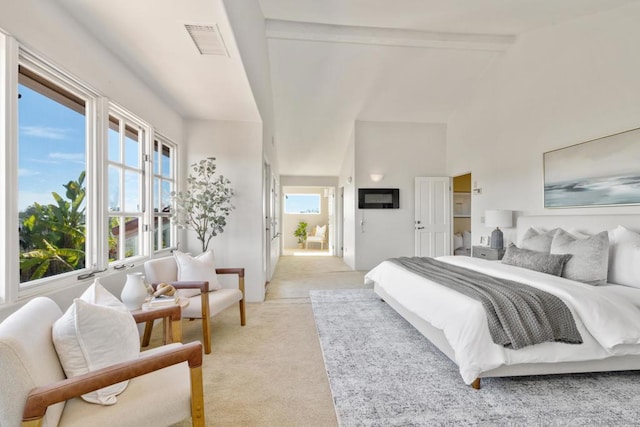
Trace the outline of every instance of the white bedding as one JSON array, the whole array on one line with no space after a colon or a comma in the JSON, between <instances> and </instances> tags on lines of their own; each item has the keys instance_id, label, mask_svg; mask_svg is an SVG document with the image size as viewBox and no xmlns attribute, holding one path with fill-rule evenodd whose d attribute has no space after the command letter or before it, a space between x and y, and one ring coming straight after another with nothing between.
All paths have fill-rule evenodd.
<instances>
[{"instance_id":1,"label":"white bedding","mask_svg":"<svg viewBox=\"0 0 640 427\"><path fill-rule=\"evenodd\" d=\"M374 282L408 310L442 331L455 353L455 360L465 383L470 384L482 373L503 365L594 360L625 354L640 355L640 290L616 285L596 287L562 278L478 258L448 256L437 258L442 261L534 286L557 296L563 300L572 312L584 344L544 343L517 350L507 349L492 342L484 310L480 302L410 272L387 260L366 273L365 280Z\"/></svg>"}]
</instances>

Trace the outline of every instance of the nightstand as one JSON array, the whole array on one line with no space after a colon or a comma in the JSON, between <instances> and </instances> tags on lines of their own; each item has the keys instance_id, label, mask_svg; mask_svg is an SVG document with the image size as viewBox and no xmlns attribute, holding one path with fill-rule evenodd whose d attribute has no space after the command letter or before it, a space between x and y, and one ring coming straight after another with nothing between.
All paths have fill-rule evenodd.
<instances>
[{"instance_id":1,"label":"nightstand","mask_svg":"<svg viewBox=\"0 0 640 427\"><path fill-rule=\"evenodd\" d=\"M506 248L500 249L495 249L490 247L484 246L472 246L472 257L483 258L489 260L501 260L505 252Z\"/></svg>"}]
</instances>

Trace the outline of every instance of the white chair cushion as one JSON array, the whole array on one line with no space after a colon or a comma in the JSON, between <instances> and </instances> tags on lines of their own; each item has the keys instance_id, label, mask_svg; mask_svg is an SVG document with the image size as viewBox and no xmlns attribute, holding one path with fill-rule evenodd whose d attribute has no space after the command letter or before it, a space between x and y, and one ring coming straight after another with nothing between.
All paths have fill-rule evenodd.
<instances>
[{"instance_id":1,"label":"white chair cushion","mask_svg":"<svg viewBox=\"0 0 640 427\"><path fill-rule=\"evenodd\" d=\"M209 281L209 290L220 290L222 287L217 278L215 269L213 251L207 251L195 257L188 254L175 250L174 255L178 270L178 281Z\"/></svg>"},{"instance_id":2,"label":"white chair cushion","mask_svg":"<svg viewBox=\"0 0 640 427\"><path fill-rule=\"evenodd\" d=\"M131 379L126 390L118 396L118 404L110 406L98 406L87 403L81 399L72 399L67 402L60 424L61 427L82 427L87 425L87 420L91 420L91 425L102 426L165 426L180 422L190 416L190 379L188 364L185 362ZM140 353L140 356L153 353L183 344L176 343Z\"/></svg>"},{"instance_id":3,"label":"white chair cushion","mask_svg":"<svg viewBox=\"0 0 640 427\"><path fill-rule=\"evenodd\" d=\"M230 289L224 288L219 290L210 292L208 294L210 313L211 318L228 307L242 299L242 292L238 289ZM194 297L189 300L189 304L182 309L182 318L202 318L202 297Z\"/></svg>"},{"instance_id":4,"label":"white chair cushion","mask_svg":"<svg viewBox=\"0 0 640 427\"><path fill-rule=\"evenodd\" d=\"M99 284L97 279L82 296L76 299L69 309L53 324L52 337L62 367L68 378L80 375L118 363L138 358L140 345L138 329L134 319L124 305ZM88 402L106 405L116 404L116 396L123 392L129 382L125 381L81 396Z\"/></svg>"},{"instance_id":5,"label":"white chair cushion","mask_svg":"<svg viewBox=\"0 0 640 427\"><path fill-rule=\"evenodd\" d=\"M65 376L51 339L51 325L63 314L55 302L46 297L37 297L30 301L3 321L0 325L0 376L2 383L2 390L0 394L0 425L4 427L17 427L21 426L22 414L28 393L34 388L62 380ZM62 402L48 408L43 421L43 426L57 426L66 403Z\"/></svg>"}]
</instances>

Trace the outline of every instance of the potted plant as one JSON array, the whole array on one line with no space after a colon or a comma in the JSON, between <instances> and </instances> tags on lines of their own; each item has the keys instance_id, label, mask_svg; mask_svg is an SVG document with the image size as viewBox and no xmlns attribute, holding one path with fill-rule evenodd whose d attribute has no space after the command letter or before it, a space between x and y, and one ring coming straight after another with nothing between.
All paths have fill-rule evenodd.
<instances>
[{"instance_id":1,"label":"potted plant","mask_svg":"<svg viewBox=\"0 0 640 427\"><path fill-rule=\"evenodd\" d=\"M216 170L215 157L210 157L190 165L192 170L187 179L187 191L172 192L171 196L176 208L172 210L171 218L179 228L194 230L202 245L202 252L206 251L211 240L215 236L222 233L226 224L226 219L234 207L231 203L233 192L229 185L230 181L221 175L215 177Z\"/></svg>"},{"instance_id":2,"label":"potted plant","mask_svg":"<svg viewBox=\"0 0 640 427\"><path fill-rule=\"evenodd\" d=\"M294 232L294 236L297 237L298 243L299 248L302 248L307 236L307 229L308 223L302 220L298 222L298 226Z\"/></svg>"}]
</instances>

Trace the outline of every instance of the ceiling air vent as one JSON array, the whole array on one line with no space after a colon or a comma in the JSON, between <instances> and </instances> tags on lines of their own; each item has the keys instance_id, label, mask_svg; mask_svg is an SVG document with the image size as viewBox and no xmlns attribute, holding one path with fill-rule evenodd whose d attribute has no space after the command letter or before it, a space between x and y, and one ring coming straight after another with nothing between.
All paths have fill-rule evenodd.
<instances>
[{"instance_id":1,"label":"ceiling air vent","mask_svg":"<svg viewBox=\"0 0 640 427\"><path fill-rule=\"evenodd\" d=\"M227 50L218 28L217 24L209 25L199 25L185 24L185 27L192 39L201 55L217 55L228 56Z\"/></svg>"}]
</instances>

